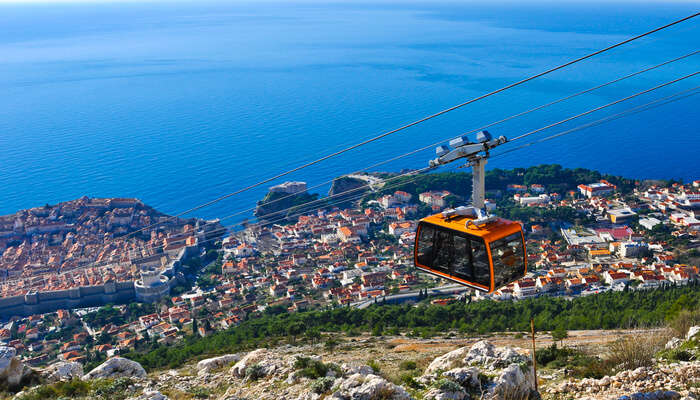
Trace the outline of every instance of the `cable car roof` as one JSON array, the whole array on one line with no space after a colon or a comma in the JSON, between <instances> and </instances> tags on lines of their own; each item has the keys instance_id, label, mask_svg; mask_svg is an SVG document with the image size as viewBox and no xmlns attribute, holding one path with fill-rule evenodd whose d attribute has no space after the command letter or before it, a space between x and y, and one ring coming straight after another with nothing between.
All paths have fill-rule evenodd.
<instances>
[{"instance_id":1,"label":"cable car roof","mask_svg":"<svg viewBox=\"0 0 700 400\"><path fill-rule=\"evenodd\" d=\"M514 233L523 231L520 223L500 218L497 218L493 221L475 228L471 223L467 228L467 222L476 219L473 217L460 215L456 215L448 217L444 217L440 212L422 219L421 222L426 222L452 230L469 234L483 238L488 241L494 241Z\"/></svg>"}]
</instances>

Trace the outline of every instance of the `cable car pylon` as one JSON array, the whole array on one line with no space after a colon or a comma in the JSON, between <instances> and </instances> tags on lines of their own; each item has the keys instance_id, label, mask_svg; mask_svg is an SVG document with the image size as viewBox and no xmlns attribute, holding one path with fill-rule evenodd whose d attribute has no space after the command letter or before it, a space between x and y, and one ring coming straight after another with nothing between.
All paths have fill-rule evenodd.
<instances>
[{"instance_id":1,"label":"cable car pylon","mask_svg":"<svg viewBox=\"0 0 700 400\"><path fill-rule=\"evenodd\" d=\"M430 161L429 165L433 168L466 158L466 165L472 167L472 206L462 206L429 216L420 220L417 229L414 250L414 264L420 270L458 283L473 289L490 293L503 286L525 276L527 269L527 260L523 230L520 223L503 219L489 213L485 203L485 166L490 155L490 150L509 141L503 136L494 139L488 131L482 131L476 134L476 142L471 142L465 136L451 140L448 147L443 145L436 148L437 158Z\"/></svg>"},{"instance_id":2,"label":"cable car pylon","mask_svg":"<svg viewBox=\"0 0 700 400\"><path fill-rule=\"evenodd\" d=\"M476 225L480 225L491 221L492 219L485 207L485 166L490 155L490 150L508 141L504 135L494 139L488 131L483 130L476 134L477 143L473 143L465 136L453 139L449 143L450 147L443 145L437 147L436 152L437 158L430 161L429 166L435 167L450 163L462 159L467 159L467 165L472 168L472 207L460 207L442 212L447 217L454 215L470 215L476 218L467 222Z\"/></svg>"}]
</instances>

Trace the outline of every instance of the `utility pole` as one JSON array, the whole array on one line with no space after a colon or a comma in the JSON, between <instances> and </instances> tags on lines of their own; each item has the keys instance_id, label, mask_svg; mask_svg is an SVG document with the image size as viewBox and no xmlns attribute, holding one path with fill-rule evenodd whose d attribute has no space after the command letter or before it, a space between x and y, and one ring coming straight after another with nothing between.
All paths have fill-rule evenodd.
<instances>
[{"instance_id":1,"label":"utility pole","mask_svg":"<svg viewBox=\"0 0 700 400\"><path fill-rule=\"evenodd\" d=\"M532 354L533 367L534 379L535 391L538 391L537 367L536 355L535 338L534 319L531 319L531 320Z\"/></svg>"}]
</instances>

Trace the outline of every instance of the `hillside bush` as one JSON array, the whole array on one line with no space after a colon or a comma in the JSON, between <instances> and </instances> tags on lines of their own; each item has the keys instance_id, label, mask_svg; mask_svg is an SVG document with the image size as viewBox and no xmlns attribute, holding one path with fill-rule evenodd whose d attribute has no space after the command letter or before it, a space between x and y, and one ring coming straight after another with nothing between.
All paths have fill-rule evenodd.
<instances>
[{"instance_id":1,"label":"hillside bush","mask_svg":"<svg viewBox=\"0 0 700 400\"><path fill-rule=\"evenodd\" d=\"M378 375L381 371L381 369L379 365L376 360L371 360L366 364L373 369L374 373Z\"/></svg>"},{"instance_id":2,"label":"hillside bush","mask_svg":"<svg viewBox=\"0 0 700 400\"><path fill-rule=\"evenodd\" d=\"M683 338L685 337L691 327L700 325L700 309L696 309L692 310L682 310L669 319L668 324L669 328L671 328L678 337Z\"/></svg>"},{"instance_id":3,"label":"hillside bush","mask_svg":"<svg viewBox=\"0 0 700 400\"><path fill-rule=\"evenodd\" d=\"M314 379L325 377L328 371L328 368L322 362L305 357L298 357L295 362L294 367L300 371L300 375L307 378Z\"/></svg>"},{"instance_id":4,"label":"hillside bush","mask_svg":"<svg viewBox=\"0 0 700 400\"><path fill-rule=\"evenodd\" d=\"M263 367L261 365L257 364L252 364L254 365L248 366L245 370L245 376L246 380L256 381L261 378L264 377Z\"/></svg>"},{"instance_id":5,"label":"hillside bush","mask_svg":"<svg viewBox=\"0 0 700 400\"><path fill-rule=\"evenodd\" d=\"M399 369L404 370L413 370L417 369L417 365L415 361L409 360L405 360L399 363Z\"/></svg>"},{"instance_id":6,"label":"hillside bush","mask_svg":"<svg viewBox=\"0 0 700 400\"><path fill-rule=\"evenodd\" d=\"M318 394L322 394L327 392L331 389L335 379L331 377L324 377L314 380L311 384L311 389L314 393Z\"/></svg>"},{"instance_id":7,"label":"hillside bush","mask_svg":"<svg viewBox=\"0 0 700 400\"><path fill-rule=\"evenodd\" d=\"M665 335L649 334L635 334L618 339L608 345L609 355L608 360L619 369L627 369L632 370L641 367L649 367L654 365L654 358L657 352L661 351L666 341Z\"/></svg>"},{"instance_id":8,"label":"hillside bush","mask_svg":"<svg viewBox=\"0 0 700 400\"><path fill-rule=\"evenodd\" d=\"M444 392L459 392L463 390L461 386L457 383L449 379L444 378L440 378L434 385L436 388Z\"/></svg>"}]
</instances>

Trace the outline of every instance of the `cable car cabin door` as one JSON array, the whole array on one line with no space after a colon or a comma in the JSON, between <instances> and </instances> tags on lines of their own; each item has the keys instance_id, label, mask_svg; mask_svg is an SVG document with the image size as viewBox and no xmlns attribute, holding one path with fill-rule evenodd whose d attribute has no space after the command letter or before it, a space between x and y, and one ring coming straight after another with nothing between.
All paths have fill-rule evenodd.
<instances>
[{"instance_id":1,"label":"cable car cabin door","mask_svg":"<svg viewBox=\"0 0 700 400\"><path fill-rule=\"evenodd\" d=\"M490 243L479 236L473 235L421 221L416 232L416 242L414 250L414 262L416 267L423 271L484 292L492 292L497 288L522 277L526 271L526 263L522 232L519 230Z\"/></svg>"}]
</instances>

